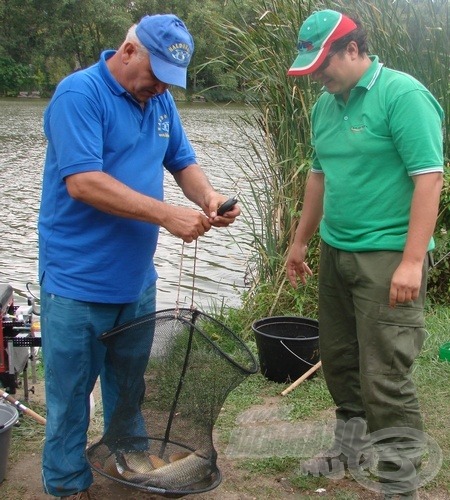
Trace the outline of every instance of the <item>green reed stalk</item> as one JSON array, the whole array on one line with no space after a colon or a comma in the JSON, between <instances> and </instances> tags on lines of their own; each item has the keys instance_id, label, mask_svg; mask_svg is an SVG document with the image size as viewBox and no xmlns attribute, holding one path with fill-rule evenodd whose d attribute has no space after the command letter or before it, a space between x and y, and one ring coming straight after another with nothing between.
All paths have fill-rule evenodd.
<instances>
[{"instance_id":1,"label":"green reed stalk","mask_svg":"<svg viewBox=\"0 0 450 500\"><path fill-rule=\"evenodd\" d=\"M253 264L255 268L253 287L248 299L255 302L260 301L259 293L265 294L267 312L286 312L304 305L304 299L285 286L284 263L298 217L301 213L304 189L310 162L310 111L321 90L306 78L288 78L286 73L296 54L296 43L299 26L315 9L332 8L357 16L368 30L371 53L376 53L387 66L412 74L426 85L438 99L446 112L446 157L448 162L450 119L449 67L450 63L449 0L348 0L328 1L262 0L257 2L253 19L243 18L238 22L221 19L216 22L215 30L226 46L226 52L220 55L215 62L238 81L243 100L250 103L255 112L246 122L242 129L253 149L253 159L242 162L241 167L251 186L251 200L244 200L246 222L253 236L256 249ZM449 219L449 199L443 201L439 231L443 228L446 236ZM310 251L310 264L317 270L317 237ZM449 283L450 271L439 273L439 281ZM248 120L255 126L259 133L248 134ZM449 240L443 238L437 253L443 252ZM314 315L314 303L307 307Z\"/></svg>"}]
</instances>

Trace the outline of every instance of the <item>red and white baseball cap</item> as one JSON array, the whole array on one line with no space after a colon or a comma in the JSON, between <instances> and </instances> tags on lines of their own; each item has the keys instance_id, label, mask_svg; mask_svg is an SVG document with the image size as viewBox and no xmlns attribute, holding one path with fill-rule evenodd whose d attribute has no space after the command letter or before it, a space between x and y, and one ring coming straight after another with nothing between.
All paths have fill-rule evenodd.
<instances>
[{"instance_id":1,"label":"red and white baseball cap","mask_svg":"<svg viewBox=\"0 0 450 500\"><path fill-rule=\"evenodd\" d=\"M290 76L301 76L309 74L317 70L323 62L328 54L332 43L346 35L357 28L356 23L348 17L340 13L333 10L323 10L314 13L305 20L299 31L297 47L299 51L298 55L287 74Z\"/></svg>"}]
</instances>

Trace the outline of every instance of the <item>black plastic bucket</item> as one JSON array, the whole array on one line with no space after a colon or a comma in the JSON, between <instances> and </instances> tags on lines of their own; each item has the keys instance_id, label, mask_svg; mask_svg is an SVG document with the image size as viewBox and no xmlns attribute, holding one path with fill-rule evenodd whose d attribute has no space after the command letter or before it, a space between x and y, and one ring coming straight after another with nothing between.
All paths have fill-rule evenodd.
<instances>
[{"instance_id":1,"label":"black plastic bucket","mask_svg":"<svg viewBox=\"0 0 450 500\"><path fill-rule=\"evenodd\" d=\"M305 373L320 360L319 343L319 330L318 321L309 318L280 316L265 318L255 321L252 326L255 336L261 372L268 379L275 382L283 383L295 381Z\"/></svg>"},{"instance_id":2,"label":"black plastic bucket","mask_svg":"<svg viewBox=\"0 0 450 500\"><path fill-rule=\"evenodd\" d=\"M13 425L18 421L19 417L18 411L13 405L1 402L0 403L0 484L5 478L8 460L12 429Z\"/></svg>"}]
</instances>

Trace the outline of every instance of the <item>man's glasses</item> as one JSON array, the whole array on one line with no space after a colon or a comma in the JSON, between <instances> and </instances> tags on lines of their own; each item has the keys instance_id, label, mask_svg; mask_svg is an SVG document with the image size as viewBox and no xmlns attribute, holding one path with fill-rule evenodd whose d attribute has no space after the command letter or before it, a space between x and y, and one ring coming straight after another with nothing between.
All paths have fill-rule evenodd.
<instances>
[{"instance_id":1,"label":"man's glasses","mask_svg":"<svg viewBox=\"0 0 450 500\"><path fill-rule=\"evenodd\" d=\"M337 54L338 51L330 52L332 51L330 51L325 58L321 65L317 68L315 72L323 71L326 69L327 69L331 62L332 57Z\"/></svg>"}]
</instances>

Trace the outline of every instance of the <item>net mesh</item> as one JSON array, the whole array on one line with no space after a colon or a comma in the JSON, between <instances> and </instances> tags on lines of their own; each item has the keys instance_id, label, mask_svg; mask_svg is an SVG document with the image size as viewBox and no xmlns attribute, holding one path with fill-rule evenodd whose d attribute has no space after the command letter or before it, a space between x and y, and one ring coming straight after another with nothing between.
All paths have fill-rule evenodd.
<instances>
[{"instance_id":1,"label":"net mesh","mask_svg":"<svg viewBox=\"0 0 450 500\"><path fill-rule=\"evenodd\" d=\"M101 338L107 347L107 357L114 374L120 396L103 437L87 449L87 458L95 470L111 479L132 487L169 496L207 491L220 484L221 476L216 462L217 456L212 437L213 428L227 395L251 373L256 373L258 368L255 358L240 338L219 321L204 313L189 309L170 309L149 314L105 333ZM138 348L143 339L154 336L150 356L148 350Z\"/></svg>"}]
</instances>

